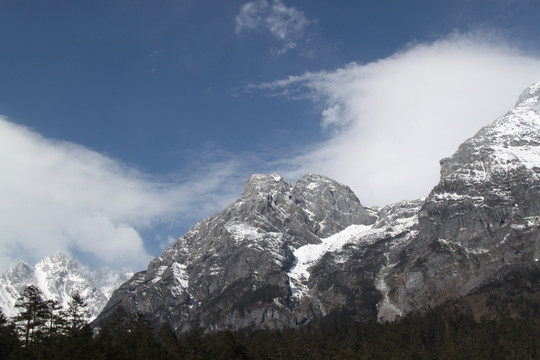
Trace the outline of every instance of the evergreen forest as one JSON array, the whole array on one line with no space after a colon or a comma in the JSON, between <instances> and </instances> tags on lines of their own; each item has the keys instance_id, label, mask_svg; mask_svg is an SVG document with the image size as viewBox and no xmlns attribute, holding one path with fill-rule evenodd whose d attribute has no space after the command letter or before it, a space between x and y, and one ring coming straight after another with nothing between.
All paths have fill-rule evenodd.
<instances>
[{"instance_id":1,"label":"evergreen forest","mask_svg":"<svg viewBox=\"0 0 540 360\"><path fill-rule=\"evenodd\" d=\"M180 337L166 323L156 330L142 314L128 314L120 308L99 330L92 329L86 320L87 316L86 305L77 294L73 297L67 309L61 309L58 303L44 300L37 286L28 286L17 303L19 314L10 320L0 312L0 359L201 359L438 359L540 359L540 320L537 313L519 317L502 316L475 320L471 314L440 308L420 314L413 314L392 323L362 322L353 321L347 314L341 314L292 329L243 331L239 332L227 331L206 334L195 327Z\"/></svg>"}]
</instances>

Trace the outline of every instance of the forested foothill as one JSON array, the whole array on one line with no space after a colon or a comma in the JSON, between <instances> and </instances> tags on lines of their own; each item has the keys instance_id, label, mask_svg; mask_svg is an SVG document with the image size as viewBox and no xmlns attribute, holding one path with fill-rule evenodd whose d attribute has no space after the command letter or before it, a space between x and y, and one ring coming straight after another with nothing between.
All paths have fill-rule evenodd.
<instances>
[{"instance_id":1,"label":"forested foothill","mask_svg":"<svg viewBox=\"0 0 540 360\"><path fill-rule=\"evenodd\" d=\"M413 314L391 323L361 322L352 321L350 314L339 314L299 327L279 330L227 331L205 334L202 330L194 328L179 337L167 323L156 329L140 314L129 314L119 308L107 323L103 324L99 330L91 328L86 319L87 315L84 302L76 294L65 311L53 301L46 301L37 287L29 286L17 303L19 314L10 320L0 313L0 359L247 359L535 359L540 358L540 320L536 307L524 306L517 317L515 312L475 319L473 315L455 303L419 314ZM512 303L513 309L520 301ZM505 306L499 303L498 309Z\"/></svg>"}]
</instances>

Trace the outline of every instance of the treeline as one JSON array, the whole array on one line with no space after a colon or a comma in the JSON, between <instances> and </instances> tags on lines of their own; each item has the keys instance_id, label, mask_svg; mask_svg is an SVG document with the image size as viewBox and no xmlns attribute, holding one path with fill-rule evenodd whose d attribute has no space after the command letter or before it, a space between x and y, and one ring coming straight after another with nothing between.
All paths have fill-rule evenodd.
<instances>
[{"instance_id":1,"label":"treeline","mask_svg":"<svg viewBox=\"0 0 540 360\"><path fill-rule=\"evenodd\" d=\"M85 320L87 315L84 302L78 296L74 297L67 310L61 310L55 302L44 301L36 287L29 287L18 302L19 315L9 321L2 313L0 317L0 359L228 359L540 359L540 319L537 315L519 319L502 318L478 321L468 315L439 310L409 316L393 323L358 323L343 315L292 329L246 331L238 332L226 331L207 335L195 328L180 337L166 324L155 330L141 314L129 314L120 309L95 334Z\"/></svg>"}]
</instances>

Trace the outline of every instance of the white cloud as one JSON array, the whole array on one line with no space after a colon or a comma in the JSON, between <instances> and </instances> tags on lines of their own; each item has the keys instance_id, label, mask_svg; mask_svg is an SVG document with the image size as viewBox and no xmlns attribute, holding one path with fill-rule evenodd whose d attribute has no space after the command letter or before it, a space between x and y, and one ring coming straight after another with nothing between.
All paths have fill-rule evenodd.
<instances>
[{"instance_id":1,"label":"white cloud","mask_svg":"<svg viewBox=\"0 0 540 360\"><path fill-rule=\"evenodd\" d=\"M462 142L511 108L524 88L540 79L540 58L528 55L490 36L475 33L471 34L455 34L432 43L410 46L388 58L366 64L353 63L333 71L316 72L251 86L250 91L284 95L293 99L310 98L321 107L323 129L332 128L328 140L305 151L303 155L278 162L282 173L289 178L296 178L307 172L319 172L351 186L363 203L370 205L384 205L392 202L426 196L439 179L439 159L451 155Z\"/></svg>"},{"instance_id":2,"label":"white cloud","mask_svg":"<svg viewBox=\"0 0 540 360\"><path fill-rule=\"evenodd\" d=\"M278 170L291 181L307 173L322 173L350 186L365 205L377 205L426 196L438 180L439 171L438 160L453 153L459 144L509 109L526 86L540 79L540 59L523 53L503 43L480 35L461 35L457 34L428 44L416 44L385 59L366 64L353 63L333 71L307 73L272 82L252 86L250 90L297 99L310 98L321 110L320 126L328 133L328 140L304 150L302 155L262 165L256 156L228 156L200 158L200 167L190 166L190 172L169 182L151 178L112 159L73 143L54 141L0 117L0 272L22 258L31 262L60 250L69 253L87 253L112 266L146 267L150 257L140 233L162 224L194 222L223 208L239 195L249 168ZM172 239L161 233L160 246L166 246ZM250 2L257 12L263 2Z\"/></svg>"},{"instance_id":3,"label":"white cloud","mask_svg":"<svg viewBox=\"0 0 540 360\"><path fill-rule=\"evenodd\" d=\"M0 180L0 272L22 259L32 262L59 250L68 253L83 253L90 254L102 263L114 266L130 266L138 269L146 266L151 257L145 248L139 232L163 223L194 221L221 209L231 201L231 194L237 193L241 183L237 178L240 161L230 159L220 162L206 162L205 169L197 170L173 184L155 180L123 165L119 162L75 144L47 139L32 131L0 117L0 167L3 171Z\"/></svg>"},{"instance_id":4,"label":"white cloud","mask_svg":"<svg viewBox=\"0 0 540 360\"><path fill-rule=\"evenodd\" d=\"M292 7L288 7L280 0L275 0L270 3L265 0L255 0L242 5L239 13L236 18L236 32L238 34L245 30L265 31L281 43L281 47L276 51L276 55L283 55L287 50L294 49L297 45L297 40L303 36L306 27L309 23L302 12Z\"/></svg>"}]
</instances>

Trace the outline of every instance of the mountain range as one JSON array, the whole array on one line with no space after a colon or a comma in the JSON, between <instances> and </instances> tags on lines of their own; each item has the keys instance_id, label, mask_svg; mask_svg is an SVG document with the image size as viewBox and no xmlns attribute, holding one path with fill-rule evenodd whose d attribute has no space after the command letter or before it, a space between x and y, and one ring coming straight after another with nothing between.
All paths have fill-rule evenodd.
<instances>
[{"instance_id":1,"label":"mountain range","mask_svg":"<svg viewBox=\"0 0 540 360\"><path fill-rule=\"evenodd\" d=\"M27 286L34 285L40 289L45 300L55 300L65 309L73 297L77 292L87 305L89 313L89 320L96 318L106 304L114 290L133 275L132 271L128 269L113 270L107 267L92 269L79 263L75 260L60 251L51 256L44 258L34 266L21 262L0 275L0 306L6 316L12 317L18 314L15 305Z\"/></svg>"},{"instance_id":2,"label":"mountain range","mask_svg":"<svg viewBox=\"0 0 540 360\"><path fill-rule=\"evenodd\" d=\"M477 319L503 314L515 317L526 316L528 309L537 309L540 300L540 82L526 89L510 111L461 144L453 155L440 161L440 180L425 198L400 202L379 208L364 207L349 187L324 176L312 174L302 177L293 185L277 174L257 174L249 177L240 198L222 211L197 223L149 264L146 270L132 275L127 273L94 272L59 253L33 267L21 262L1 276L0 304L8 316L25 283L38 284L45 295L65 304L68 296L78 291L93 308L94 326L100 326L120 307L129 313L142 313L156 327L167 322L179 335L196 326L207 332L229 329L274 329L297 326L332 316L346 316L359 321L390 321L436 307L473 314ZM399 183L401 175L397 173L394 180Z\"/></svg>"},{"instance_id":3,"label":"mountain range","mask_svg":"<svg viewBox=\"0 0 540 360\"><path fill-rule=\"evenodd\" d=\"M139 272L114 292L95 324L105 321L119 306L128 312L143 312L155 326L167 322L180 334L195 326L207 331L293 327L321 318L341 314L359 320L391 321L408 314L443 305L471 313L478 318L504 312L513 316L519 316L518 302L533 306L540 301L539 267L540 251L540 82L522 92L514 108L463 143L451 157L441 160L440 180L426 198L401 202L376 209L364 207L349 187L323 176L310 174L299 179L294 186L277 174L250 176L240 198L221 212L199 222L150 263L146 271Z\"/></svg>"}]
</instances>

